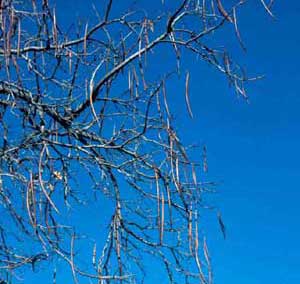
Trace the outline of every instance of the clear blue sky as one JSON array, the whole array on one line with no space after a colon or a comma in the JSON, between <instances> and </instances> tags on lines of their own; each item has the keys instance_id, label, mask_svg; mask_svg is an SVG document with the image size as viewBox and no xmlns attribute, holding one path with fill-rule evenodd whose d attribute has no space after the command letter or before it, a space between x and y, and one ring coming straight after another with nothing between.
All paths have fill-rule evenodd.
<instances>
[{"instance_id":1,"label":"clear blue sky","mask_svg":"<svg viewBox=\"0 0 300 284\"><path fill-rule=\"evenodd\" d=\"M207 224L205 228L212 257L214 274L216 284L262 284L268 283L277 284L300 283L299 265L300 261L300 208L299 204L300 198L300 87L299 83L300 45L299 23L300 15L300 2L295 0L287 1L275 1L274 10L277 20L272 20L264 11L258 0L247 7L240 23L243 38L248 52L244 53L239 49L237 41L232 40L228 41L237 59L246 64L248 71L253 74L266 74L265 79L248 86L250 104L235 96L225 80L220 75L204 66L201 62L185 61L186 68L191 69L191 99L194 116L193 120L189 119L186 110L182 111L184 99L183 92L174 96L173 107L181 134L189 142L204 142L208 149L209 177L219 183L218 192L213 198L214 204L220 208L226 225L228 238L224 241L218 227L215 214L205 219ZM88 4L84 8L81 3L90 1L66 1L57 6L72 7L81 6L82 10L77 13L87 13Z\"/></svg>"}]
</instances>

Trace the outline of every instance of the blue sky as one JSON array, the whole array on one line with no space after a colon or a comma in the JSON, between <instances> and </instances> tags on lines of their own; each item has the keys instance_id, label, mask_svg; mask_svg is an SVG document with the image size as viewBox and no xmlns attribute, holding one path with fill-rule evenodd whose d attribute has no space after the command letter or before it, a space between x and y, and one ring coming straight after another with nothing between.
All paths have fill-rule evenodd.
<instances>
[{"instance_id":1,"label":"blue sky","mask_svg":"<svg viewBox=\"0 0 300 284\"><path fill-rule=\"evenodd\" d=\"M233 36L228 41L229 46L237 59L246 65L249 72L255 75L265 74L265 78L248 86L250 104L237 97L224 78L199 62L187 61L182 68L191 69L190 97L194 115L194 119L189 118L186 110L182 111L184 99L183 92L175 96L172 105L179 131L186 141L191 143L198 142L207 144L208 153L209 178L218 183L218 193L212 197L213 204L220 208L227 228L228 238L224 241L217 225L216 214L206 216L204 229L212 256L215 284L227 284L270 283L275 284L300 283L299 265L300 261L300 223L299 218L300 182L299 178L300 144L300 91L299 80L300 76L299 65L300 35L298 30L300 15L300 2L295 0L289 1L277 1L274 6L275 21L264 12L259 0L248 5L241 16L240 25L247 52L242 52ZM81 5L82 1L64 1L64 6ZM82 13L88 12L83 8Z\"/></svg>"}]
</instances>

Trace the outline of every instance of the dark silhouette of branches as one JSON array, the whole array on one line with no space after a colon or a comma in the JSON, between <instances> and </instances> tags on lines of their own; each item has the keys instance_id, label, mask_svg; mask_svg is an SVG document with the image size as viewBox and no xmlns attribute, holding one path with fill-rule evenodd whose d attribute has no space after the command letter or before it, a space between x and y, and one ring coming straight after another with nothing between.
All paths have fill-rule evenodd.
<instances>
[{"instance_id":1,"label":"dark silhouette of branches","mask_svg":"<svg viewBox=\"0 0 300 284\"><path fill-rule=\"evenodd\" d=\"M210 65L226 77L235 91L247 99L245 84L250 80L242 68L234 62L225 49L213 46L214 33L229 24L242 42L237 23L238 11L246 1L237 1L233 7L225 6L225 1L203 1L191 0L177 1L173 9L164 11L164 3L159 3L161 12L150 16L143 10L114 9L114 0L99 4L99 15L94 11L93 21L85 25L74 25L69 29L60 22L54 4L47 0L40 1L2 0L0 5L0 127L1 131L0 142L0 276L7 282L18 276L19 271L62 261L68 265L76 284L83 278L88 278L95 283L141 283L153 261L162 264L169 283L212 283L210 256L198 222L199 211L206 205L202 197L214 184L202 181L198 174L207 170L206 151L202 161L194 161L176 131L168 101L177 94L167 94L168 84L175 81L183 54L188 52ZM71 215L100 202L101 212L94 212L95 219L107 217L106 227L100 228L98 240L81 231ZM167 70L171 65L163 63L155 75L148 72L152 62L164 59L156 57L158 52L175 53L176 70ZM185 73L187 110L192 117L192 108L189 98L189 73ZM272 14L268 3L261 1L267 12ZM77 253L78 246L85 249L84 253ZM80 222L88 221L83 215ZM58 273L54 270L54 282Z\"/></svg>"}]
</instances>

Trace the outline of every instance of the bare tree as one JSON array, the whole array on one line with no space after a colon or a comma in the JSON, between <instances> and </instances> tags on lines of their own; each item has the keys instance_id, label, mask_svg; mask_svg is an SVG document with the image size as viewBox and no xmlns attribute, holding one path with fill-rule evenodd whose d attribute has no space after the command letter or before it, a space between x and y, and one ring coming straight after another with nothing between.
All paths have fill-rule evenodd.
<instances>
[{"instance_id":1,"label":"bare tree","mask_svg":"<svg viewBox=\"0 0 300 284\"><path fill-rule=\"evenodd\" d=\"M2 0L0 10L0 75L0 146L0 277L7 282L19 277L21 272L40 265L49 268L52 264L65 262L70 268L75 284L86 278L95 283L142 283L150 268L157 267L165 272L169 283L212 283L212 272L208 248L199 227L198 214L206 205L203 197L214 185L198 176L207 170L206 149L201 150L202 158L194 162L190 154L193 149L182 144L176 129L168 102L172 96L167 92L169 84L176 84L183 54L189 52L202 62L210 65L226 77L237 94L247 98L245 84L250 80L243 68L236 64L225 49L214 47L214 34L227 25L235 32L240 45L244 48L238 27L238 12L247 1L238 1L230 8L219 0L176 0L171 9L163 1L155 3L158 8L150 13L136 5L115 3L111 0L93 7L90 23L67 26L59 23L58 11L46 1ZM153 62L162 59L161 52L174 55L174 66L162 63L152 75ZM188 114L193 115L189 99L189 72L184 77L186 88L185 97ZM83 213L89 208L99 208L93 212L94 220L72 217ZM79 222L87 222L95 227L90 235ZM261 0L262 7L271 15L271 5ZM106 226L98 227L97 219L103 219ZM55 284L57 274L55 269L52 277ZM224 223L219 219L224 234Z\"/></svg>"}]
</instances>

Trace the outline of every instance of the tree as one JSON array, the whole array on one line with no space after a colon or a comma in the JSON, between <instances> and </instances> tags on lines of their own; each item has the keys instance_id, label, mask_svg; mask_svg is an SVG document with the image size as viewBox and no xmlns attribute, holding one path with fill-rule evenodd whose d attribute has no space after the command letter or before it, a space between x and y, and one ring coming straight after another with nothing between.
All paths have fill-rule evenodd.
<instances>
[{"instance_id":1,"label":"tree","mask_svg":"<svg viewBox=\"0 0 300 284\"><path fill-rule=\"evenodd\" d=\"M214 1L180 0L170 8L164 1L155 3L157 9L150 11L137 4L130 5L111 0L93 7L90 23L67 26L53 4L46 1L2 0L1 5L1 29L0 52L1 57L0 106L1 135L0 140L0 203L1 209L0 232L0 275L7 283L18 277L20 271L34 270L41 265L50 269L54 263L69 267L75 283L87 278L96 283L141 283L151 266L164 271L170 283L213 283L209 252L205 241L198 228L198 214L205 204L205 192L210 190L214 183L200 181L198 174L206 171L206 149L203 145L202 160L194 161L191 156L193 149L184 145L177 133L169 103L168 86L183 76L185 81L185 97L188 114L193 116L189 98L189 72L181 74L181 60L187 52L210 65L225 76L237 94L247 99L245 84L251 80L225 49L213 46L216 32L226 26L231 28L244 49L238 26L238 12L247 1L238 1L230 7L219 0ZM159 69L153 63L163 59L160 52L174 57L174 66L162 63ZM268 4L260 0L269 15L273 0ZM95 219L89 220L84 215L90 208ZM225 236L225 227L219 215L219 221ZM88 222L92 229L82 228ZM54 283L57 272L53 270Z\"/></svg>"}]
</instances>

